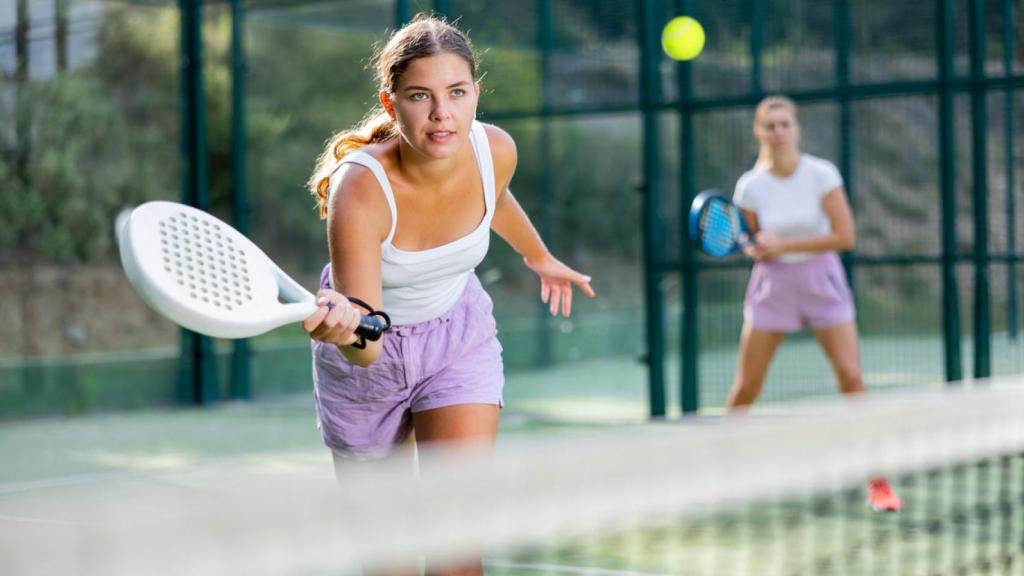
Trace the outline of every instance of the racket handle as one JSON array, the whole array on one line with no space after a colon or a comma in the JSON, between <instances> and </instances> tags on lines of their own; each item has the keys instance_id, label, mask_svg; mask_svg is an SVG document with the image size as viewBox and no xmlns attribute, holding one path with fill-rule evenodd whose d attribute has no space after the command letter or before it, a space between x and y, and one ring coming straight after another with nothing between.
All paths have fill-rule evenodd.
<instances>
[{"instance_id":1,"label":"racket handle","mask_svg":"<svg viewBox=\"0 0 1024 576\"><path fill-rule=\"evenodd\" d=\"M359 326L356 329L356 334L370 341L375 341L379 340L385 331L390 327L390 323L386 319L376 315L365 315L361 317Z\"/></svg>"}]
</instances>

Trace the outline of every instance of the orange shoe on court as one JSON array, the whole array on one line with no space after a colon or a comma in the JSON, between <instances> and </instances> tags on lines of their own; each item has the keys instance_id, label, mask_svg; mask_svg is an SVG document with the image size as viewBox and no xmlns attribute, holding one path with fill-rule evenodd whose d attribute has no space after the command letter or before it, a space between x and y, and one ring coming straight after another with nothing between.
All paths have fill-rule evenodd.
<instances>
[{"instance_id":1,"label":"orange shoe on court","mask_svg":"<svg viewBox=\"0 0 1024 576\"><path fill-rule=\"evenodd\" d=\"M868 491L867 504L874 512L895 512L900 510L902 505L900 499L894 492L891 486L887 480L883 478L879 478L869 481Z\"/></svg>"}]
</instances>

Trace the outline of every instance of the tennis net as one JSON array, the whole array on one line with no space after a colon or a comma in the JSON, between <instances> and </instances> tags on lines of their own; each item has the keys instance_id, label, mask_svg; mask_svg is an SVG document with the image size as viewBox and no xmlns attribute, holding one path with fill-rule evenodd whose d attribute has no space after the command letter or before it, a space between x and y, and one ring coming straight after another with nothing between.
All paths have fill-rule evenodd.
<instances>
[{"instance_id":1,"label":"tennis net","mask_svg":"<svg viewBox=\"0 0 1024 576\"><path fill-rule=\"evenodd\" d=\"M1014 381L994 381L940 392L870 396L852 400L800 405L784 416L732 416L584 430L550 436L503 440L491 456L467 445L420 452L421 472L412 480L407 461L353 467L340 484L329 474L276 470L242 474L228 465L150 478L144 483L98 483L88 490L49 494L17 507L0 496L0 574L356 574L406 565L412 560L443 564L482 553L488 575L579 574L599 576L848 574L853 575L1024 574L1024 384ZM873 513L865 504L868 481L887 477L904 504L898 513Z\"/></svg>"}]
</instances>

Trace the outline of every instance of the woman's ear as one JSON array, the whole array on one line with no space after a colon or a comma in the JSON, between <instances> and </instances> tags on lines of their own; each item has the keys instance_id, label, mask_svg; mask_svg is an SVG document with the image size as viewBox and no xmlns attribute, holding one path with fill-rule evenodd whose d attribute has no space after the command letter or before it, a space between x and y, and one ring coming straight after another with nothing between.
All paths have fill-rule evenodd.
<instances>
[{"instance_id":1,"label":"woman's ear","mask_svg":"<svg viewBox=\"0 0 1024 576\"><path fill-rule=\"evenodd\" d=\"M394 101L391 93L387 91L379 91L379 101L386 112L392 120L396 120L394 109Z\"/></svg>"}]
</instances>

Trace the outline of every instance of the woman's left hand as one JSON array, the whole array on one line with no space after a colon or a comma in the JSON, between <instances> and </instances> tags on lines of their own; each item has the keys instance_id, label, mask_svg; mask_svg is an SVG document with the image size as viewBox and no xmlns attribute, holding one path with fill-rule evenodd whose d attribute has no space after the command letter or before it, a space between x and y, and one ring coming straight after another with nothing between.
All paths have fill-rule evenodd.
<instances>
[{"instance_id":1,"label":"woman's left hand","mask_svg":"<svg viewBox=\"0 0 1024 576\"><path fill-rule=\"evenodd\" d=\"M564 316L568 317L571 312L571 308L573 292L572 286L576 285L587 297L594 297L595 293L590 284L591 278L574 270L549 254L544 257L533 261L524 258L525 264L541 278L541 300L549 305L551 315L558 315L559 309Z\"/></svg>"},{"instance_id":2,"label":"woman's left hand","mask_svg":"<svg viewBox=\"0 0 1024 576\"><path fill-rule=\"evenodd\" d=\"M745 249L746 253L757 261L770 261L775 259L784 254L786 250L785 241L776 234L769 231L761 231L756 236L756 241Z\"/></svg>"}]
</instances>

